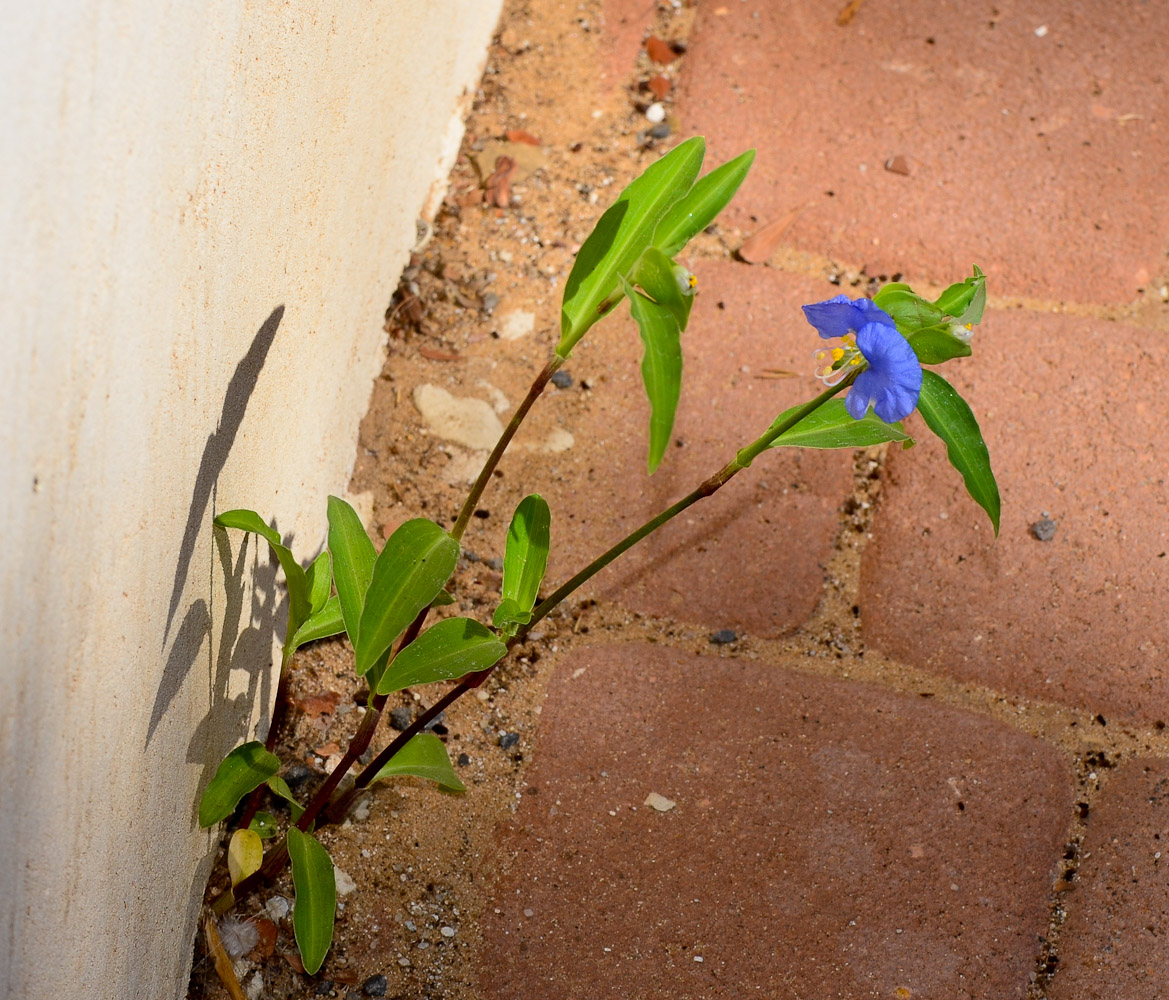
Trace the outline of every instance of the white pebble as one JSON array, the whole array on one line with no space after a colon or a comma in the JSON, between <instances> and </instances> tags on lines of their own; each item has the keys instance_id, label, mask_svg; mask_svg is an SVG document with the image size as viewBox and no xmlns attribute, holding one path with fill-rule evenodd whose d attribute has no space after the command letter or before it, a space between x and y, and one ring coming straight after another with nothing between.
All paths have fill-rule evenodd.
<instances>
[{"instance_id":1,"label":"white pebble","mask_svg":"<svg viewBox=\"0 0 1169 1000\"><path fill-rule=\"evenodd\" d=\"M665 118L665 111L664 106L660 103L654 103L647 108L645 112L645 118L650 122L655 124L662 122Z\"/></svg>"},{"instance_id":2,"label":"white pebble","mask_svg":"<svg viewBox=\"0 0 1169 1000\"><path fill-rule=\"evenodd\" d=\"M1038 37L1043 38L1048 32L1048 27L1045 25L1041 25L1034 29L1034 34Z\"/></svg>"},{"instance_id":3,"label":"white pebble","mask_svg":"<svg viewBox=\"0 0 1169 1000\"><path fill-rule=\"evenodd\" d=\"M440 928L440 932L444 937L449 938L455 936L456 932L455 928L448 926L444 926Z\"/></svg>"},{"instance_id":4,"label":"white pebble","mask_svg":"<svg viewBox=\"0 0 1169 1000\"><path fill-rule=\"evenodd\" d=\"M290 909L289 899L278 895L266 900L265 909L271 919L278 922L288 916Z\"/></svg>"},{"instance_id":5,"label":"white pebble","mask_svg":"<svg viewBox=\"0 0 1169 1000\"><path fill-rule=\"evenodd\" d=\"M704 960L703 956L695 955L693 957L693 961L701 964Z\"/></svg>"}]
</instances>

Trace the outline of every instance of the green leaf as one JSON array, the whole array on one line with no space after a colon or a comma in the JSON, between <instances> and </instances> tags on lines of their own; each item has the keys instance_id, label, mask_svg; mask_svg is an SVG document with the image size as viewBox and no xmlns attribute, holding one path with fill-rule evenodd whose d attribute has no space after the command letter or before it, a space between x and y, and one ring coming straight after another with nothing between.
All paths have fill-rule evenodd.
<instances>
[{"instance_id":1,"label":"green leaf","mask_svg":"<svg viewBox=\"0 0 1169 1000\"><path fill-rule=\"evenodd\" d=\"M233 888L242 880L259 869L263 860L263 847L260 835L250 828L244 829L237 829L230 839L227 854L227 861L230 879Z\"/></svg>"},{"instance_id":2,"label":"green leaf","mask_svg":"<svg viewBox=\"0 0 1169 1000\"><path fill-rule=\"evenodd\" d=\"M332 579L331 559L327 548L315 559L306 572L306 580L310 607L313 614L320 612L330 598Z\"/></svg>"},{"instance_id":3,"label":"green leaf","mask_svg":"<svg viewBox=\"0 0 1169 1000\"><path fill-rule=\"evenodd\" d=\"M218 514L213 523L218 526L234 528L258 534L266 540L275 554L285 574L290 600L288 634L292 634L311 613L308 584L305 572L288 548L282 544L279 532L267 525L255 510L237 509Z\"/></svg>"},{"instance_id":4,"label":"green leaf","mask_svg":"<svg viewBox=\"0 0 1169 1000\"><path fill-rule=\"evenodd\" d=\"M976 324L980 322L985 308L986 298L986 290L985 275L976 264L973 269L973 276L948 287L936 301L936 305L950 316L959 318L962 323Z\"/></svg>"},{"instance_id":5,"label":"green leaf","mask_svg":"<svg viewBox=\"0 0 1169 1000\"><path fill-rule=\"evenodd\" d=\"M922 364L938 364L957 357L969 356L972 352L967 338L957 336L953 331L957 321L934 303L927 301L902 282L884 286L872 301L893 318L898 330L908 341Z\"/></svg>"},{"instance_id":6,"label":"green leaf","mask_svg":"<svg viewBox=\"0 0 1169 1000\"><path fill-rule=\"evenodd\" d=\"M496 634L481 624L469 618L456 617L440 621L420 635L397 654L377 684L377 694L382 695L406 688L442 680L454 679L492 666L506 655L507 647Z\"/></svg>"},{"instance_id":7,"label":"green leaf","mask_svg":"<svg viewBox=\"0 0 1169 1000\"><path fill-rule=\"evenodd\" d=\"M408 742L379 770L373 781L401 775L421 777L437 782L441 787L460 792L465 791L465 787L456 775L447 755L446 748L438 737L429 733L419 733Z\"/></svg>"},{"instance_id":8,"label":"green leaf","mask_svg":"<svg viewBox=\"0 0 1169 1000\"><path fill-rule=\"evenodd\" d=\"M346 632L355 649L359 640L359 625L377 554L357 514L348 503L331 495L328 499L329 544L333 565L333 575Z\"/></svg>"},{"instance_id":9,"label":"green leaf","mask_svg":"<svg viewBox=\"0 0 1169 1000\"><path fill-rule=\"evenodd\" d=\"M870 411L860 420L856 420L848 413L843 400L835 398L829 400L786 431L773 442L771 447L800 447L822 449L847 448L851 449L867 447L889 441L903 442L907 448L914 442L899 422L890 424L883 421ZM793 407L780 415L778 420L783 420L800 407Z\"/></svg>"},{"instance_id":10,"label":"green leaf","mask_svg":"<svg viewBox=\"0 0 1169 1000\"><path fill-rule=\"evenodd\" d=\"M509 637L519 630L515 626L527 625L532 620L532 612L523 610L518 602L511 598L503 598L493 614L493 625L497 628L503 630Z\"/></svg>"},{"instance_id":11,"label":"green leaf","mask_svg":"<svg viewBox=\"0 0 1169 1000\"><path fill-rule=\"evenodd\" d=\"M431 604L453 572L458 558L459 544L434 521L418 518L406 522L393 533L376 561L361 617L356 650L356 669L359 676L364 675L387 650L417 615Z\"/></svg>"},{"instance_id":12,"label":"green leaf","mask_svg":"<svg viewBox=\"0 0 1169 1000\"><path fill-rule=\"evenodd\" d=\"M550 547L550 510L546 501L538 494L531 494L523 499L514 512L507 535L503 570L502 599L515 601L517 612L530 612L534 606L545 574Z\"/></svg>"},{"instance_id":13,"label":"green leaf","mask_svg":"<svg viewBox=\"0 0 1169 1000\"><path fill-rule=\"evenodd\" d=\"M321 609L310 616L291 639L289 654L306 643L343 633L345 628L338 597L333 595Z\"/></svg>"},{"instance_id":14,"label":"green leaf","mask_svg":"<svg viewBox=\"0 0 1169 1000\"><path fill-rule=\"evenodd\" d=\"M199 808L199 822L202 827L210 827L229 816L243 797L262 784L280 769L280 760L257 741L250 741L232 750L219 765L214 776L202 796Z\"/></svg>"},{"instance_id":15,"label":"green leaf","mask_svg":"<svg viewBox=\"0 0 1169 1000\"><path fill-rule=\"evenodd\" d=\"M293 916L294 934L306 973L313 975L320 969L332 941L336 908L336 884L333 864L327 850L312 836L292 826L286 835L295 892L295 904Z\"/></svg>"},{"instance_id":16,"label":"green leaf","mask_svg":"<svg viewBox=\"0 0 1169 1000\"><path fill-rule=\"evenodd\" d=\"M648 297L658 304L667 308L676 319L681 331L686 329L694 296L693 289L689 287L683 292L679 278L689 274L658 249L650 246L639 259L630 276L630 282L641 287Z\"/></svg>"},{"instance_id":17,"label":"green leaf","mask_svg":"<svg viewBox=\"0 0 1169 1000\"><path fill-rule=\"evenodd\" d=\"M450 593L443 589L436 597L432 603L432 607L439 607L452 605L455 603L455 599Z\"/></svg>"},{"instance_id":18,"label":"green leaf","mask_svg":"<svg viewBox=\"0 0 1169 1000\"><path fill-rule=\"evenodd\" d=\"M647 466L650 474L657 470L671 438L677 406L680 395L683 359L680 341L681 328L675 315L667 308L652 301L622 280L631 305L631 313L638 326L644 348L641 370L644 385L651 407Z\"/></svg>"},{"instance_id":19,"label":"green leaf","mask_svg":"<svg viewBox=\"0 0 1169 1000\"><path fill-rule=\"evenodd\" d=\"M623 191L614 204L604 213L578 253L565 287L562 309L562 335L556 350L558 357L567 358L574 346L589 328L616 305L621 295L620 281L650 244L660 221L671 207L689 192L700 169L705 150L705 140L694 136L651 165Z\"/></svg>"},{"instance_id":20,"label":"green leaf","mask_svg":"<svg viewBox=\"0 0 1169 1000\"><path fill-rule=\"evenodd\" d=\"M923 383L918 408L930 429L945 443L950 462L962 475L969 494L986 512L992 523L996 537L999 531L1001 504L998 488L990 464L989 454L976 420L968 404L946 380L932 371L926 370L923 374Z\"/></svg>"},{"instance_id":21,"label":"green leaf","mask_svg":"<svg viewBox=\"0 0 1169 1000\"><path fill-rule=\"evenodd\" d=\"M670 258L681 250L692 237L707 227L730 201L747 175L755 157L755 150L751 149L721 165L697 181L686 196L671 207L658 225L652 242Z\"/></svg>"},{"instance_id":22,"label":"green leaf","mask_svg":"<svg viewBox=\"0 0 1169 1000\"><path fill-rule=\"evenodd\" d=\"M291 817L293 822L297 822L305 810L293 795L284 778L275 775L267 779L266 783L269 789L276 795L289 803Z\"/></svg>"},{"instance_id":23,"label":"green leaf","mask_svg":"<svg viewBox=\"0 0 1169 1000\"><path fill-rule=\"evenodd\" d=\"M249 823L249 829L255 832L263 839L270 839L276 836L278 831L276 819L271 813L264 811L258 811Z\"/></svg>"}]
</instances>

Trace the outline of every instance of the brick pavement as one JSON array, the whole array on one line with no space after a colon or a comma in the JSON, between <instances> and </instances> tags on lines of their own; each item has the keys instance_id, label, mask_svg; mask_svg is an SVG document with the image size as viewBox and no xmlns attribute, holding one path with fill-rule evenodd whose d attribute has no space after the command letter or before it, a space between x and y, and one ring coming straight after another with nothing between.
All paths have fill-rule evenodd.
<instances>
[{"instance_id":1,"label":"brick pavement","mask_svg":"<svg viewBox=\"0 0 1169 1000\"><path fill-rule=\"evenodd\" d=\"M734 492L596 586L601 597L701 629L735 626L765 640L728 657L637 643L581 649L558 665L545 708L530 783L500 849L513 856L484 920L483 996L1148 998L1161 995L1169 962L1169 914L1159 848L1169 835L1166 807L1169 625L1161 608L1169 585L1169 497L1162 446L1169 398L1154 389L1166 367L1169 312L1156 295L1169 273L1165 39L1153 4L868 2L841 28L834 4L706 0L698 6L673 106L684 134L707 133L713 162L755 144L760 158L729 219L746 231L796 210L774 268L703 261L703 288L687 345L687 366L717 407L680 411L682 446L644 491L627 485L605 498L603 518L560 496L553 509L571 509L583 550L645 514L658 494L690 487L726 430L766 422L804 384L754 381L753 365L797 368L812 345L794 307L832 294L822 264L922 283L946 281L982 264L994 295L971 359L948 368L981 419L1004 497L1003 535L996 541L934 443L889 456L855 587L864 647L825 661L793 658L814 605L852 481L844 456L771 456ZM610 377L629 381L628 405L605 416L612 435L597 444L632 473L640 470L641 407L632 363ZM652 10L608 0L612 59L648 28ZM1029 526L1047 515L1057 524L1051 541L1038 541ZM677 802L667 813L642 804L651 790ZM908 173L884 169L898 155Z\"/></svg>"}]
</instances>

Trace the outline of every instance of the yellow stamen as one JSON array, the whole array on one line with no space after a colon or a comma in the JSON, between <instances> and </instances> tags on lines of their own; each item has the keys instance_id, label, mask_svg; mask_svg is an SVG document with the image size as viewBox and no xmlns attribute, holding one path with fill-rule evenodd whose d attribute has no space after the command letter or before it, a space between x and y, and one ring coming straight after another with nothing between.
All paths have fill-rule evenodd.
<instances>
[{"instance_id":1,"label":"yellow stamen","mask_svg":"<svg viewBox=\"0 0 1169 1000\"><path fill-rule=\"evenodd\" d=\"M840 361L844 357L845 353L844 349L838 348L834 348L831 353L834 361Z\"/></svg>"},{"instance_id":2,"label":"yellow stamen","mask_svg":"<svg viewBox=\"0 0 1169 1000\"><path fill-rule=\"evenodd\" d=\"M854 366L860 364L860 357L855 356L850 360L849 364Z\"/></svg>"},{"instance_id":3,"label":"yellow stamen","mask_svg":"<svg viewBox=\"0 0 1169 1000\"><path fill-rule=\"evenodd\" d=\"M698 284L698 279L696 275L692 274L689 276L688 283L690 288L695 289Z\"/></svg>"}]
</instances>

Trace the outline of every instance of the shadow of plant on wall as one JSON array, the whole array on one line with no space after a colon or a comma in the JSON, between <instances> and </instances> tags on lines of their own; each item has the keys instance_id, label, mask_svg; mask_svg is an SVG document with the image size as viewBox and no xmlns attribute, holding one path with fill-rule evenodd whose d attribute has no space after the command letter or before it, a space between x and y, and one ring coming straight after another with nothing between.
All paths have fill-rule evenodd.
<instances>
[{"instance_id":1,"label":"shadow of plant on wall","mask_svg":"<svg viewBox=\"0 0 1169 1000\"><path fill-rule=\"evenodd\" d=\"M375 782L402 776L423 777L452 792L465 791L439 735L426 730L453 701L478 687L543 618L603 568L696 503L710 497L772 448L857 449L891 443L913 445L901 422L918 409L998 532L1000 501L985 445L971 409L941 375L924 368L971 355L971 339L986 305L986 278L979 269L929 302L903 283L886 284L872 300L842 296L803 306L803 317L825 343L813 354L821 391L806 402L784 411L705 480L612 546L541 600L552 535L550 505L536 492L519 502L506 537L500 600L489 624L457 615L458 595L446 591L461 551L460 540L508 444L545 387L591 327L627 300L644 348L641 375L650 406L647 465L652 475L668 454L682 385L682 338L699 279L673 259L691 238L711 224L741 184L755 155L751 150L700 177L705 141L694 137L678 145L630 183L581 247L564 291L560 341L504 430L450 528L428 518L409 519L393 532L379 553L353 507L334 496L328 502L328 547L306 568L296 561L276 530L251 509L219 512L214 524L263 536L285 572L289 608L281 670L267 742L249 741L231 751L214 772L199 804L199 823L209 828L235 815L224 870L209 888L210 909L219 916L289 864L294 888L293 929L305 973L316 974L331 946L337 904L334 865L315 833L324 824L341 822L362 793ZM304 804L289 789L273 737L287 708L286 684L295 651L302 644L344 632L353 646L356 673L370 688L366 708L344 754ZM458 680L373 758L366 755L390 694L423 685ZM261 808L288 809L288 823ZM361 765L350 786L341 785L350 769ZM208 922L208 938L215 953L214 922ZM425 628L432 609L438 620Z\"/></svg>"},{"instance_id":2,"label":"shadow of plant on wall","mask_svg":"<svg viewBox=\"0 0 1169 1000\"><path fill-rule=\"evenodd\" d=\"M277 305L259 328L229 381L215 431L208 436L196 475L186 523L177 561L162 646L166 647L186 583L197 540L209 507L213 504L217 480L225 465L283 317L285 306ZM211 637L212 613L203 597L194 601L187 610L174 637L156 693L145 742L148 747L167 710L181 689L203 646ZM233 573L228 565L223 569L228 591L218 664L209 662L214 706L216 692L225 693L228 664L223 663L225 649L229 657L238 644L235 632L227 627L232 619L233 601L242 603L242 549L241 566ZM257 579L272 596L261 604L273 604L275 599L275 572L265 581L261 572ZM275 622L276 609L272 606L266 626L270 629ZM238 627L240 613L236 607L234 617ZM264 684L268 683L266 670L262 670ZM249 695L254 694L254 684L249 684ZM253 662L266 663L266 655ZM200 754L196 762L201 763L205 758Z\"/></svg>"}]
</instances>

